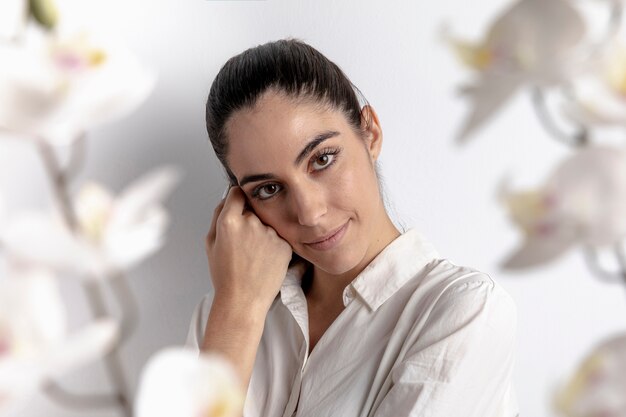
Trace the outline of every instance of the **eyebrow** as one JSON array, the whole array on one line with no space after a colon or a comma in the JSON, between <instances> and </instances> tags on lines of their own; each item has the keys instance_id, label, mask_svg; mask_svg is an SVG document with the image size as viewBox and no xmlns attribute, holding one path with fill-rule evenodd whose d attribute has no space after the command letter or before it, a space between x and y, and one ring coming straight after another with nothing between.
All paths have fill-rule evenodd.
<instances>
[{"instance_id":1,"label":"eyebrow","mask_svg":"<svg viewBox=\"0 0 626 417\"><path fill-rule=\"evenodd\" d=\"M299 165L319 144L328 139L339 135L339 132L335 131L327 131L319 134L312 139L303 149L299 154L295 160L294 165Z\"/></svg>"},{"instance_id":2,"label":"eyebrow","mask_svg":"<svg viewBox=\"0 0 626 417\"><path fill-rule=\"evenodd\" d=\"M326 131L318 134L310 141L307 144L298 155L294 161L294 165L297 166L319 145L326 140L339 135L339 131ZM276 179L275 175L268 173L262 174L245 175L239 183L239 187L243 187L246 183L261 181L265 180Z\"/></svg>"}]
</instances>

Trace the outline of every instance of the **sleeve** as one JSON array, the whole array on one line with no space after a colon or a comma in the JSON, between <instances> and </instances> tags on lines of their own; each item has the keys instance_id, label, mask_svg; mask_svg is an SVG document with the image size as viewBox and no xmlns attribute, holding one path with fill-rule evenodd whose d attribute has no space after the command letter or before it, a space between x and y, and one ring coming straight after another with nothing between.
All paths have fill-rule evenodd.
<instances>
[{"instance_id":1,"label":"sleeve","mask_svg":"<svg viewBox=\"0 0 626 417\"><path fill-rule=\"evenodd\" d=\"M194 349L199 352L201 343L204 337L204 332L213 300L214 294L212 290L211 292L205 294L201 301L197 304L192 315L187 337L186 344L187 347Z\"/></svg>"},{"instance_id":2,"label":"sleeve","mask_svg":"<svg viewBox=\"0 0 626 417\"><path fill-rule=\"evenodd\" d=\"M519 412L512 381L515 358L517 315L515 304L508 293L483 273L482 278L455 284L443 292L431 311L427 321L410 344L404 359L391 369L391 387L371 417L515 417Z\"/></svg>"}]
</instances>

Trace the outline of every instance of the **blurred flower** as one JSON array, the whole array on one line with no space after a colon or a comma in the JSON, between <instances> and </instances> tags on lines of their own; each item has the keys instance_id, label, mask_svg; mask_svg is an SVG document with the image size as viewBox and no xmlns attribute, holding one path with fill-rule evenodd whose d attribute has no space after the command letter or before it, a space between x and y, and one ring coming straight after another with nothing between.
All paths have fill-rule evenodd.
<instances>
[{"instance_id":1,"label":"blurred flower","mask_svg":"<svg viewBox=\"0 0 626 417\"><path fill-rule=\"evenodd\" d=\"M3 0L0 3L0 41L5 40L11 40L16 38L23 29L26 23L28 11L28 4L26 0Z\"/></svg>"},{"instance_id":2,"label":"blurred flower","mask_svg":"<svg viewBox=\"0 0 626 417\"><path fill-rule=\"evenodd\" d=\"M564 111L567 116L585 125L626 125L626 46L620 42L615 41L604 47L601 57L589 72L573 80L572 84L574 99L564 106Z\"/></svg>"},{"instance_id":3,"label":"blurred flower","mask_svg":"<svg viewBox=\"0 0 626 417\"><path fill-rule=\"evenodd\" d=\"M57 24L59 18L58 14L58 10L56 4L54 0L29 0L30 10L31 15L40 25L49 30L54 28Z\"/></svg>"},{"instance_id":4,"label":"blurred flower","mask_svg":"<svg viewBox=\"0 0 626 417\"><path fill-rule=\"evenodd\" d=\"M103 186L93 182L87 183L80 189L74 205L78 228L73 232L56 216L38 212L22 213L10 222L5 222L4 230L0 229L0 241L13 261L28 264L42 265L61 270L70 270L99 277L107 276L118 270L131 268L162 246L165 230L169 221L167 213L161 204L181 177L180 171L172 167L162 167L147 174L129 185L116 198Z\"/></svg>"},{"instance_id":5,"label":"blurred flower","mask_svg":"<svg viewBox=\"0 0 626 417\"><path fill-rule=\"evenodd\" d=\"M94 322L75 332L69 333L67 327L67 315L55 280L49 273L43 270L26 269L28 270L14 270L6 276L0 278L0 410L38 388L46 379L57 377L96 358L105 354L116 341L118 328L112 320L102 319Z\"/></svg>"},{"instance_id":6,"label":"blurred flower","mask_svg":"<svg viewBox=\"0 0 626 417\"><path fill-rule=\"evenodd\" d=\"M136 417L168 417L172 416L183 417L241 417L243 410L244 397L239 379L231 364L221 355L196 352L185 348L168 348L157 353L148 362L141 376L135 408Z\"/></svg>"},{"instance_id":7,"label":"blurred flower","mask_svg":"<svg viewBox=\"0 0 626 417\"><path fill-rule=\"evenodd\" d=\"M135 57L122 45L111 40L98 39L92 34L83 32L69 35L48 35L40 33L31 33L20 43L0 43L0 127L17 135L36 136L56 145L69 144L87 129L122 116L134 109L146 98L154 83L155 77L139 63Z\"/></svg>"},{"instance_id":8,"label":"blurred flower","mask_svg":"<svg viewBox=\"0 0 626 417\"><path fill-rule=\"evenodd\" d=\"M626 335L620 335L600 344L584 360L574 374L561 389L557 391L554 401L554 406L559 415L566 417L626 417Z\"/></svg>"},{"instance_id":9,"label":"blurred flower","mask_svg":"<svg viewBox=\"0 0 626 417\"><path fill-rule=\"evenodd\" d=\"M88 255L71 232L56 214L40 211L24 211L12 216L6 215L5 221L0 223L0 244L3 249L8 264L20 267L30 266L42 267L57 271L76 270L75 263L84 262Z\"/></svg>"},{"instance_id":10,"label":"blurred flower","mask_svg":"<svg viewBox=\"0 0 626 417\"><path fill-rule=\"evenodd\" d=\"M462 62L477 72L477 78L472 84L462 88L462 92L467 95L472 103L472 108L459 133L458 140L465 140L495 114L514 94L521 86L532 85L547 86L559 83L571 73L578 70L575 64L579 59L579 50L575 47L579 46L586 31L583 20L568 0L519 0L498 17L489 29L483 42L475 44L457 39L444 30L444 36L453 48Z\"/></svg>"},{"instance_id":11,"label":"blurred flower","mask_svg":"<svg viewBox=\"0 0 626 417\"><path fill-rule=\"evenodd\" d=\"M554 259L574 245L580 243L597 247L614 244L622 240L626 234L626 156L626 150L607 146L590 146L579 151L561 163L548 179L545 185L536 190L511 192L506 184L502 186L500 197L507 208L513 221L524 233L525 240L521 246L511 254L503 264L503 268L518 269L538 265Z\"/></svg>"},{"instance_id":12,"label":"blurred flower","mask_svg":"<svg viewBox=\"0 0 626 417\"><path fill-rule=\"evenodd\" d=\"M179 180L182 173L172 167L164 167L151 172L129 185L116 198L102 186L95 183L87 183L81 188L75 203L76 212L80 231L86 243L93 251L96 271L105 271L112 268L130 268L160 248L163 244L164 232L169 220L167 213L161 204Z\"/></svg>"}]
</instances>

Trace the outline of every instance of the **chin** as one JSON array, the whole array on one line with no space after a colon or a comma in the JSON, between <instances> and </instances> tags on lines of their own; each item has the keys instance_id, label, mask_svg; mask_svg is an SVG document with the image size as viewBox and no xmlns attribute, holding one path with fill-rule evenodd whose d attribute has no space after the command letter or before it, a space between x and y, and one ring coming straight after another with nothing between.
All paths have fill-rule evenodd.
<instances>
[{"instance_id":1,"label":"chin","mask_svg":"<svg viewBox=\"0 0 626 417\"><path fill-rule=\"evenodd\" d=\"M364 253L359 255L358 251L354 251L355 247L350 250L337 251L312 255L308 254L304 256L300 255L302 257L313 264L316 267L331 275L340 275L348 272L358 266L364 257Z\"/></svg>"}]
</instances>

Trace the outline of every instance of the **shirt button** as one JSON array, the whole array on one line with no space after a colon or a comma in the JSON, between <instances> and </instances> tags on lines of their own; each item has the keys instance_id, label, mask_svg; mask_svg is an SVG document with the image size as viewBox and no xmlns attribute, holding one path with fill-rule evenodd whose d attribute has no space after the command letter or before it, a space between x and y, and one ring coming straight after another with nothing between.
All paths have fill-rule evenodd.
<instances>
[{"instance_id":1,"label":"shirt button","mask_svg":"<svg viewBox=\"0 0 626 417\"><path fill-rule=\"evenodd\" d=\"M351 287L348 287L345 293L345 298L346 302L352 300L354 297L354 293Z\"/></svg>"}]
</instances>

